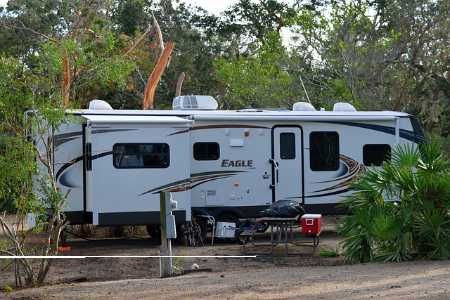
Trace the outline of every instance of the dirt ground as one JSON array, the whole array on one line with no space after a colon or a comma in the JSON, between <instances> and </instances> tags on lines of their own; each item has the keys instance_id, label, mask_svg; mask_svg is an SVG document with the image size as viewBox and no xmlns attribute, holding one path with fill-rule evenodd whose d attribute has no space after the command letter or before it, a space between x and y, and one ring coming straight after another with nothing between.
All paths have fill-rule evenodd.
<instances>
[{"instance_id":1,"label":"dirt ground","mask_svg":"<svg viewBox=\"0 0 450 300\"><path fill-rule=\"evenodd\" d=\"M319 248L314 252L311 246L290 246L288 256L283 246L278 246L270 256L270 246L247 246L245 253L241 245L221 242L213 246L190 248L174 246L174 255L257 255L257 258L174 258L174 264L178 271L191 269L193 264L197 264L202 271L165 279L159 279L159 258L109 258L63 259L55 260L47 280L48 285L38 288L20 290L8 293L0 293L0 299L162 299L178 297L182 298L245 299L287 299L310 298L331 299L344 298L349 299L377 297L402 298L450 298L450 262L416 262L396 264L379 264L345 265L342 257L321 257ZM159 247L149 239L143 236L125 239L96 239L89 241L74 239L70 240L71 251L64 255L159 255ZM321 249L338 249L339 239L329 221L321 240ZM12 274L5 261L0 261L0 288L12 284Z\"/></svg>"},{"instance_id":2,"label":"dirt ground","mask_svg":"<svg viewBox=\"0 0 450 300\"><path fill-rule=\"evenodd\" d=\"M125 280L56 285L17 292L5 296L9 299L165 299L197 299L201 298L214 299L360 299L375 298L398 299L445 299L450 298L450 261L443 262L416 262L393 264L366 264L354 265L302 267L286 267L251 269L247 268L234 271L192 274L178 277L163 279L129 279Z\"/></svg>"}]
</instances>

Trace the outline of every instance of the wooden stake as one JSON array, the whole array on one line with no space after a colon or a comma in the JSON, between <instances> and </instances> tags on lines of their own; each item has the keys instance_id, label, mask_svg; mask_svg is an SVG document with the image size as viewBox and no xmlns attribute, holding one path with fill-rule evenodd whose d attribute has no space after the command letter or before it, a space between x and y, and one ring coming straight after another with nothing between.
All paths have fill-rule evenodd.
<instances>
[{"instance_id":1,"label":"wooden stake","mask_svg":"<svg viewBox=\"0 0 450 300\"><path fill-rule=\"evenodd\" d=\"M160 192L160 211L161 233L161 239L160 256L172 256L171 240L167 238L167 202L170 201L170 193L166 192ZM160 257L160 278L169 277L173 275L172 261L172 257Z\"/></svg>"}]
</instances>

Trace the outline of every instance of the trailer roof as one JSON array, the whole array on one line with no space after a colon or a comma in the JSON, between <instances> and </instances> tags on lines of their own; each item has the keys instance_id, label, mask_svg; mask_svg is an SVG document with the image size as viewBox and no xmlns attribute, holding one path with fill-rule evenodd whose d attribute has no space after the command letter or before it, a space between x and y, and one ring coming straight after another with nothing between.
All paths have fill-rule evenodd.
<instances>
[{"instance_id":1,"label":"trailer roof","mask_svg":"<svg viewBox=\"0 0 450 300\"><path fill-rule=\"evenodd\" d=\"M137 115L128 115L106 114L99 115L97 114L82 114L82 117L94 123L155 123L186 124L192 123L192 121L187 119L174 116L159 116Z\"/></svg>"},{"instance_id":2,"label":"trailer roof","mask_svg":"<svg viewBox=\"0 0 450 300\"><path fill-rule=\"evenodd\" d=\"M257 109L251 110L156 110L97 110L81 109L79 110L67 110L69 114L81 115L96 122L106 122L127 123L131 122L138 123L183 123L190 122L186 119L212 121L310 121L341 120L371 120L375 121L380 120L393 120L399 117L409 117L407 113L391 111L356 111L352 112L344 111L300 111L278 110L262 110Z\"/></svg>"},{"instance_id":3,"label":"trailer roof","mask_svg":"<svg viewBox=\"0 0 450 300\"><path fill-rule=\"evenodd\" d=\"M111 115L134 116L182 116L180 117L193 116L191 117L208 115L221 116L238 116L242 117L249 116L264 116L268 117L275 116L330 116L376 116L399 117L405 117L410 115L404 112L388 111L356 111L352 112L346 111L301 111L279 110L252 109L236 110L114 110L102 110L76 109L74 110L67 110L68 113L80 115Z\"/></svg>"}]
</instances>

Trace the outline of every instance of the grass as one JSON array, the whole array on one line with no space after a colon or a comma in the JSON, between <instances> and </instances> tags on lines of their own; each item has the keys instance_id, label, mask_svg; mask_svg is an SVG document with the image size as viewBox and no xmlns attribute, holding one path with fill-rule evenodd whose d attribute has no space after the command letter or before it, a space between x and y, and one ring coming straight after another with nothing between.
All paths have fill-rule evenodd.
<instances>
[{"instance_id":1,"label":"grass","mask_svg":"<svg viewBox=\"0 0 450 300\"><path fill-rule=\"evenodd\" d=\"M319 255L322 257L338 257L339 255L338 251L330 248L321 248L320 251Z\"/></svg>"}]
</instances>

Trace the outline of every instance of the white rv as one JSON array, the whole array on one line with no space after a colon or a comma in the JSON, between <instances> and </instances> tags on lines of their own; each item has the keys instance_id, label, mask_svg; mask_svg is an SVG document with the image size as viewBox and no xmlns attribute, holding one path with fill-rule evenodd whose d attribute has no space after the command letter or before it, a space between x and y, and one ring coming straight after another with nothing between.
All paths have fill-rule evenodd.
<instances>
[{"instance_id":1,"label":"white rv","mask_svg":"<svg viewBox=\"0 0 450 300\"><path fill-rule=\"evenodd\" d=\"M104 103L96 100L88 110L73 110L66 112L79 119L60 127L55 136L55 170L61 191L65 193L70 190L66 211L67 218L74 224L87 223L99 225L159 224L159 191L171 191L179 204L175 214L178 223L189 221L193 214L207 212L219 220L242 217L253 217L276 200L294 199L303 204L307 212L334 213L338 202L350 193L349 186L365 169L381 165L396 144L419 143L424 137L416 119L407 113L386 111L357 111L348 103L337 103L332 111L317 110L308 103L296 103L291 111L255 109L217 111L217 102L209 96L183 96L174 99L174 110L114 110Z\"/></svg>"}]
</instances>

